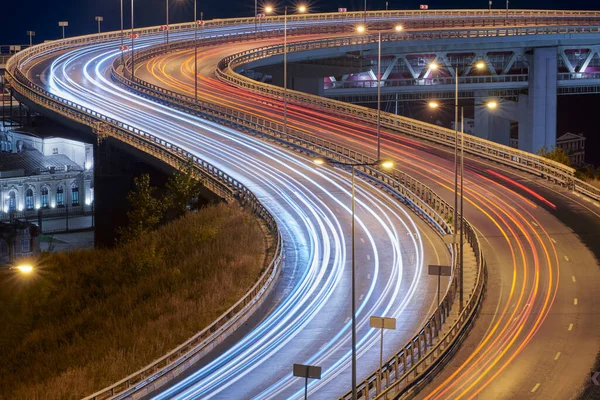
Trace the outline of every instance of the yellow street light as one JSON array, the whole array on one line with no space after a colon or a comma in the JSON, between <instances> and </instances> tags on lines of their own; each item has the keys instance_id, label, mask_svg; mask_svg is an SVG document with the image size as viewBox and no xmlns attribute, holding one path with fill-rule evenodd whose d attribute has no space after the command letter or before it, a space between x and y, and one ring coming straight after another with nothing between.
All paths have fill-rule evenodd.
<instances>
[{"instance_id":1,"label":"yellow street light","mask_svg":"<svg viewBox=\"0 0 600 400\"><path fill-rule=\"evenodd\" d=\"M264 8L264 10L265 14L269 14L273 13L274 9L272 6L268 5L267 4Z\"/></svg>"},{"instance_id":2,"label":"yellow street light","mask_svg":"<svg viewBox=\"0 0 600 400\"><path fill-rule=\"evenodd\" d=\"M493 100L486 103L487 108L493 110L497 108L498 106L498 102Z\"/></svg>"},{"instance_id":3,"label":"yellow street light","mask_svg":"<svg viewBox=\"0 0 600 400\"><path fill-rule=\"evenodd\" d=\"M432 62L429 64L429 68L432 70L436 70L440 67L439 66L436 62Z\"/></svg>"},{"instance_id":4,"label":"yellow street light","mask_svg":"<svg viewBox=\"0 0 600 400\"><path fill-rule=\"evenodd\" d=\"M33 267L30 265L20 265L16 267L17 270L23 274L27 275L33 272Z\"/></svg>"},{"instance_id":5,"label":"yellow street light","mask_svg":"<svg viewBox=\"0 0 600 400\"><path fill-rule=\"evenodd\" d=\"M394 162L391 160L380 160L378 164L381 168L386 169L390 169L394 167Z\"/></svg>"},{"instance_id":6,"label":"yellow street light","mask_svg":"<svg viewBox=\"0 0 600 400\"><path fill-rule=\"evenodd\" d=\"M366 27L363 25L359 25L356 27L356 31L359 33L364 33L366 31Z\"/></svg>"},{"instance_id":7,"label":"yellow street light","mask_svg":"<svg viewBox=\"0 0 600 400\"><path fill-rule=\"evenodd\" d=\"M403 30L403 26L401 25L396 25L395 27L395 31L397 32L401 32Z\"/></svg>"},{"instance_id":8,"label":"yellow street light","mask_svg":"<svg viewBox=\"0 0 600 400\"><path fill-rule=\"evenodd\" d=\"M322 158L315 158L313 161L315 164L320 166L326 164L326 160Z\"/></svg>"},{"instance_id":9,"label":"yellow street light","mask_svg":"<svg viewBox=\"0 0 600 400\"><path fill-rule=\"evenodd\" d=\"M304 5L300 5L297 7L297 11L300 13L305 13L307 11L307 7Z\"/></svg>"},{"instance_id":10,"label":"yellow street light","mask_svg":"<svg viewBox=\"0 0 600 400\"><path fill-rule=\"evenodd\" d=\"M479 70L481 70L485 68L486 66L485 62L483 61L478 61L475 65L475 67Z\"/></svg>"},{"instance_id":11,"label":"yellow street light","mask_svg":"<svg viewBox=\"0 0 600 400\"><path fill-rule=\"evenodd\" d=\"M435 109L439 107L440 104L438 102L434 101L430 101L428 104L429 108Z\"/></svg>"}]
</instances>

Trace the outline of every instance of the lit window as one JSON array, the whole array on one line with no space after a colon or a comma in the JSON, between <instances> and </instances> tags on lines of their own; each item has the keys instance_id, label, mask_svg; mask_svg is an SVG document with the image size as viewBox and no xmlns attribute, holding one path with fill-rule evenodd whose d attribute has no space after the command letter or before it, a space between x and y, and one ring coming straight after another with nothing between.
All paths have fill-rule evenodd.
<instances>
[{"instance_id":1,"label":"lit window","mask_svg":"<svg viewBox=\"0 0 600 400\"><path fill-rule=\"evenodd\" d=\"M72 188L72 205L74 206L78 206L79 204L79 190L77 185L73 183Z\"/></svg>"},{"instance_id":2,"label":"lit window","mask_svg":"<svg viewBox=\"0 0 600 400\"><path fill-rule=\"evenodd\" d=\"M64 189L62 185L61 185L57 187L56 192L56 206L59 207L64 206Z\"/></svg>"},{"instance_id":3,"label":"lit window","mask_svg":"<svg viewBox=\"0 0 600 400\"><path fill-rule=\"evenodd\" d=\"M8 208L9 212L12 212L16 211L16 195L14 191L12 191L9 193L8 204Z\"/></svg>"},{"instance_id":4,"label":"lit window","mask_svg":"<svg viewBox=\"0 0 600 400\"><path fill-rule=\"evenodd\" d=\"M33 191L30 187L30 189L27 189L26 193L25 202L25 206L27 210L33 210L34 208L34 204Z\"/></svg>"},{"instance_id":5,"label":"lit window","mask_svg":"<svg viewBox=\"0 0 600 400\"><path fill-rule=\"evenodd\" d=\"M49 192L47 187L43 187L41 190L41 207L46 208L50 207L49 206Z\"/></svg>"}]
</instances>

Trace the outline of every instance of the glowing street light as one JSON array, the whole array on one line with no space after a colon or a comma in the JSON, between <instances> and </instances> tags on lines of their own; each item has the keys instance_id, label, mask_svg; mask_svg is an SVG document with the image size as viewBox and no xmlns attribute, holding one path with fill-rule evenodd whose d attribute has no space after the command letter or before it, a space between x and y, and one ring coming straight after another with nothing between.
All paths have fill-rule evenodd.
<instances>
[{"instance_id":1,"label":"glowing street light","mask_svg":"<svg viewBox=\"0 0 600 400\"><path fill-rule=\"evenodd\" d=\"M429 64L429 68L432 70L438 70L439 66L436 62L432 62Z\"/></svg>"},{"instance_id":2,"label":"glowing street light","mask_svg":"<svg viewBox=\"0 0 600 400\"><path fill-rule=\"evenodd\" d=\"M485 68L486 67L486 63L482 61L478 61L475 65L476 69L481 70Z\"/></svg>"},{"instance_id":3,"label":"glowing street light","mask_svg":"<svg viewBox=\"0 0 600 400\"><path fill-rule=\"evenodd\" d=\"M351 235L352 261L351 296L352 312L351 316L352 324L352 399L357 400L356 379L356 292L356 276L355 237L355 171L356 167L362 167L367 166L376 167L380 167L388 170L394 167L394 162L390 160L383 160L379 159L371 163L347 163L326 159L321 157L313 160L316 165L321 166L325 164L351 167L352 174L351 183L351 208L352 216Z\"/></svg>"},{"instance_id":4,"label":"glowing street light","mask_svg":"<svg viewBox=\"0 0 600 400\"><path fill-rule=\"evenodd\" d=\"M356 31L359 33L363 33L367 30L366 29L365 25L359 25L356 27Z\"/></svg>"},{"instance_id":5,"label":"glowing street light","mask_svg":"<svg viewBox=\"0 0 600 400\"><path fill-rule=\"evenodd\" d=\"M269 14L273 13L274 9L271 5L266 5L264 8L264 10L265 14Z\"/></svg>"},{"instance_id":6,"label":"glowing street light","mask_svg":"<svg viewBox=\"0 0 600 400\"><path fill-rule=\"evenodd\" d=\"M493 100L490 101L486 103L485 103L488 109L495 110L498 106L498 105L497 101Z\"/></svg>"},{"instance_id":7,"label":"glowing street light","mask_svg":"<svg viewBox=\"0 0 600 400\"><path fill-rule=\"evenodd\" d=\"M401 25L396 25L394 29L395 29L396 32L400 32L403 31L403 26Z\"/></svg>"},{"instance_id":8,"label":"glowing street light","mask_svg":"<svg viewBox=\"0 0 600 400\"><path fill-rule=\"evenodd\" d=\"M302 4L297 7L297 11L300 13L304 13L307 12L307 8L306 6Z\"/></svg>"},{"instance_id":9,"label":"glowing street light","mask_svg":"<svg viewBox=\"0 0 600 400\"><path fill-rule=\"evenodd\" d=\"M435 109L439 107L440 104L438 102L434 101L430 101L428 104L429 108Z\"/></svg>"},{"instance_id":10,"label":"glowing street light","mask_svg":"<svg viewBox=\"0 0 600 400\"><path fill-rule=\"evenodd\" d=\"M15 268L21 273L25 275L27 275L33 272L33 266L24 264L26 265L20 265Z\"/></svg>"}]
</instances>

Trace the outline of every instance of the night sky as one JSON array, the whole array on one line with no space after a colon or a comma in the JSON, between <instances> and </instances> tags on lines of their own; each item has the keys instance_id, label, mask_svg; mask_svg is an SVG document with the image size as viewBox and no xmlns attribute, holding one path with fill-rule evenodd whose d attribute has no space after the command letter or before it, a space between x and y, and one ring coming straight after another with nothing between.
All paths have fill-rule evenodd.
<instances>
[{"instance_id":1,"label":"night sky","mask_svg":"<svg viewBox=\"0 0 600 400\"><path fill-rule=\"evenodd\" d=\"M99 15L105 17L101 30L117 30L120 25L120 0L30 0L18 1L12 0L3 4L0 28L0 45L28 44L27 30L35 31L34 43L59 38L62 34L57 22L67 20L70 26L66 28L67 36L87 34L95 32L97 28L94 16ZM568 130L575 133L583 132L588 139L586 155L589 161L600 165L600 131L597 127L596 119L597 111L600 107L600 95L590 95L586 96L559 96L558 136ZM203 11L206 19L229 17L252 16L254 7L253 0L205 1L198 0L198 12ZM510 8L600 10L600 0L511 0ZM389 9L417 9L420 4L428 4L431 9L466 8L487 8L488 0L469 1L465 0L413 0L407 1L389 0ZM165 24L165 0L137 0L135 12L136 26L145 26ZM309 2L311 11L318 12L334 11L339 7L346 7L349 11L363 9L363 0L313 0ZM193 20L193 0L170 0L170 22L175 23ZM385 0L368 0L368 9L385 9ZM124 0L124 12L125 28L129 27L130 13L130 0ZM505 8L505 0L493 0L493 8ZM297 0L287 2L281 1L272 4L294 4ZM267 0L259 0L259 5L264 4Z\"/></svg>"}]
</instances>

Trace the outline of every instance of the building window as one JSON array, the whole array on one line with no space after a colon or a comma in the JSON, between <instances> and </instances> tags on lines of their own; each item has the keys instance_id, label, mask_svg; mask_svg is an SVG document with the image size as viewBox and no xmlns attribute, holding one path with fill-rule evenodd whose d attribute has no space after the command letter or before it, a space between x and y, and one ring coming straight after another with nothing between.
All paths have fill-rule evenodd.
<instances>
[{"instance_id":1,"label":"building window","mask_svg":"<svg viewBox=\"0 0 600 400\"><path fill-rule=\"evenodd\" d=\"M78 206L79 204L79 189L77 185L73 183L72 188L72 205L74 206Z\"/></svg>"},{"instance_id":2,"label":"building window","mask_svg":"<svg viewBox=\"0 0 600 400\"><path fill-rule=\"evenodd\" d=\"M34 208L34 202L33 191L30 187L26 192L25 202L25 206L27 210L33 210Z\"/></svg>"},{"instance_id":3,"label":"building window","mask_svg":"<svg viewBox=\"0 0 600 400\"><path fill-rule=\"evenodd\" d=\"M16 211L16 195L14 191L12 191L9 193L8 204L8 208L9 212L12 212Z\"/></svg>"},{"instance_id":4,"label":"building window","mask_svg":"<svg viewBox=\"0 0 600 400\"><path fill-rule=\"evenodd\" d=\"M46 208L50 207L49 206L49 192L47 187L43 187L41 190L41 207Z\"/></svg>"},{"instance_id":5,"label":"building window","mask_svg":"<svg viewBox=\"0 0 600 400\"><path fill-rule=\"evenodd\" d=\"M61 207L64 206L64 189L62 185L59 185L56 190L56 205L57 207Z\"/></svg>"},{"instance_id":6,"label":"building window","mask_svg":"<svg viewBox=\"0 0 600 400\"><path fill-rule=\"evenodd\" d=\"M55 155L59 154L58 148L53 148L53 154Z\"/></svg>"}]
</instances>

